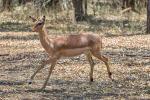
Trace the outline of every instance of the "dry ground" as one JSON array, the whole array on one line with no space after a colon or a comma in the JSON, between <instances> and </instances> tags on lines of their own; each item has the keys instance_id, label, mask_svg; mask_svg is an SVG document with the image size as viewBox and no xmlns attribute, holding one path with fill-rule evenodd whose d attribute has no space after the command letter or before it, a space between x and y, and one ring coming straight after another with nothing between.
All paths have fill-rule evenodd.
<instances>
[{"instance_id":1,"label":"dry ground","mask_svg":"<svg viewBox=\"0 0 150 100\"><path fill-rule=\"evenodd\" d=\"M49 66L45 67L35 78L33 85L28 85L26 82L37 68L40 64L42 60L47 59L47 56L41 46L36 33L28 32L19 32L15 33L9 32L1 32L0 35L0 99L5 100L58 100L62 99L75 100L82 100L111 99L130 99L134 100L139 99L150 99L150 35L143 35L123 36L107 37L103 37L104 48L102 53L110 58L110 65L113 75L114 81L112 82L108 77L107 73L106 68L103 63L94 58L96 63L94 71L94 82L89 84L89 70L90 68L88 63L83 55L77 57L61 59L55 68L49 81L45 91L39 92L38 90L42 85L47 75Z\"/></svg>"}]
</instances>

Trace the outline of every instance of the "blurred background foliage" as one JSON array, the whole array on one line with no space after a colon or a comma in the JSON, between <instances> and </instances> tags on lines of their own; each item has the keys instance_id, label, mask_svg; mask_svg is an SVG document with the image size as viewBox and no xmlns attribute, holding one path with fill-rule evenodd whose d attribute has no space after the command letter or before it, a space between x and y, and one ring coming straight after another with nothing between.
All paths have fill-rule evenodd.
<instances>
[{"instance_id":1,"label":"blurred background foliage","mask_svg":"<svg viewBox=\"0 0 150 100\"><path fill-rule=\"evenodd\" d=\"M6 29L6 23L4 22L9 22L11 21L19 23L26 23L28 26L29 20L27 16L32 15L38 18L44 15L48 16L47 17L48 28L54 29L63 32L70 31L68 32L75 31L82 31L80 30L89 31L100 31L105 33L108 34L114 34L112 33L119 34L126 34L135 33L137 34L146 32L146 26L147 0L0 0L0 8L1 26ZM107 31L104 32L104 30L109 30L106 32ZM12 32L14 29L13 27Z\"/></svg>"}]
</instances>

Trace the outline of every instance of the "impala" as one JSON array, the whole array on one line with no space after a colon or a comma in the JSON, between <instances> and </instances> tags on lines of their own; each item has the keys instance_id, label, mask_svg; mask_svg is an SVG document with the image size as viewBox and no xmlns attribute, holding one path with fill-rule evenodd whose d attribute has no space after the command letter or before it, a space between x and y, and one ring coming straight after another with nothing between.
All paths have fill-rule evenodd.
<instances>
[{"instance_id":1,"label":"impala","mask_svg":"<svg viewBox=\"0 0 150 100\"><path fill-rule=\"evenodd\" d=\"M46 86L53 69L54 69L55 66L58 59L59 59L62 57L68 57L75 56L83 54L85 54L89 62L90 66L90 80L92 83L93 79L93 73L94 63L92 57L93 56L104 62L107 68L109 78L111 78L111 74L108 63L108 58L105 57L101 55L100 51L102 50L102 41L99 35L91 33L84 33L73 35L64 36L58 37L54 39L52 39L48 38L48 34L45 27L44 28L45 20L45 16L39 20L35 19L35 18L30 16L30 17L34 23L35 21L34 27L33 25L32 31L40 33L39 34L40 41L42 46L48 54L49 58L49 59L43 62L42 63L34 73L31 77L30 80L29 84L31 84L35 76L45 65L50 64L51 64L48 75L44 84L41 89L41 90L45 89Z\"/></svg>"}]
</instances>

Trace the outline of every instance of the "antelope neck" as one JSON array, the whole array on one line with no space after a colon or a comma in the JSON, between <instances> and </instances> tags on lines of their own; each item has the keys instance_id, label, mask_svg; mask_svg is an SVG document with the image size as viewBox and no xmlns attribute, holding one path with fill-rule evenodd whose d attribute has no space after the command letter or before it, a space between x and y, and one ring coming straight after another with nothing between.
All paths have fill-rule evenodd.
<instances>
[{"instance_id":1,"label":"antelope neck","mask_svg":"<svg viewBox=\"0 0 150 100\"><path fill-rule=\"evenodd\" d=\"M45 29L41 29L43 30L38 31L41 44L45 50L49 53L52 52L53 48L52 47L52 43L50 39L48 37L47 31Z\"/></svg>"}]
</instances>

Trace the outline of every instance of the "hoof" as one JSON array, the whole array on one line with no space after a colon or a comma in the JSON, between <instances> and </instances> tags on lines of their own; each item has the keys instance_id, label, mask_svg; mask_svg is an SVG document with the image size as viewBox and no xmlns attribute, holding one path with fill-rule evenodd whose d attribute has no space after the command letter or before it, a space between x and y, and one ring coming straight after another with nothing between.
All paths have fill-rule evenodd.
<instances>
[{"instance_id":1,"label":"hoof","mask_svg":"<svg viewBox=\"0 0 150 100\"><path fill-rule=\"evenodd\" d=\"M28 84L32 84L32 82L28 82Z\"/></svg>"},{"instance_id":2,"label":"hoof","mask_svg":"<svg viewBox=\"0 0 150 100\"><path fill-rule=\"evenodd\" d=\"M110 77L112 74L112 72L110 72L109 75Z\"/></svg>"},{"instance_id":3,"label":"hoof","mask_svg":"<svg viewBox=\"0 0 150 100\"><path fill-rule=\"evenodd\" d=\"M112 79L111 75L112 77L112 73L110 71L108 74L110 79L111 78Z\"/></svg>"},{"instance_id":4,"label":"hoof","mask_svg":"<svg viewBox=\"0 0 150 100\"><path fill-rule=\"evenodd\" d=\"M90 82L93 82L93 78L92 79L91 77Z\"/></svg>"},{"instance_id":5,"label":"hoof","mask_svg":"<svg viewBox=\"0 0 150 100\"><path fill-rule=\"evenodd\" d=\"M27 82L28 84L32 84L32 80L28 80Z\"/></svg>"}]
</instances>

